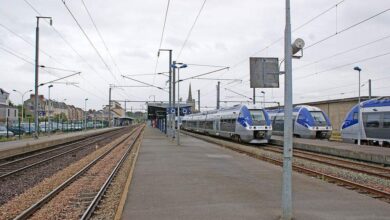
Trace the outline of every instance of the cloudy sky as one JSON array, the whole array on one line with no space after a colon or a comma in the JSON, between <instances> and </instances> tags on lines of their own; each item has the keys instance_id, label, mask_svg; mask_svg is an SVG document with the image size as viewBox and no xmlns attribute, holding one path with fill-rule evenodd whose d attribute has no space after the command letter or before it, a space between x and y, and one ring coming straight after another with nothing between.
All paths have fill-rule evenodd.
<instances>
[{"instance_id":1,"label":"cloudy sky","mask_svg":"<svg viewBox=\"0 0 390 220\"><path fill-rule=\"evenodd\" d=\"M123 75L150 74L132 77L138 80L160 87L167 87L166 76L153 73L168 71L168 53L162 52L158 59L156 55L161 43L161 49L173 49L173 59L183 63L222 66L229 66L231 69L204 76L208 78L239 79L243 81L221 80L221 100L249 100L225 89L229 89L247 96L252 96L252 91L249 86L249 56L283 58L284 1L242 0L170 0L164 32L163 36L162 33L168 0L135 0L129 1L83 0L101 35L96 30L81 0L65 0L66 4L89 38L93 46L82 32L61 0L0 0L0 58L1 62L0 87L11 93L11 100L16 104L22 102L20 96L12 92L13 88L23 92L34 87L34 54L36 15L53 16L53 28L42 19L40 23L40 64L50 67L83 72L80 76L71 77L66 80L68 84L54 84L51 94L53 99L60 100L67 99L67 103L82 107L85 98L89 98L88 107L98 109L108 102L108 92L109 84L132 86L143 85L120 76ZM356 96L358 88L357 73L352 68L358 64L362 69L362 95L368 95L367 79L372 79L373 95L390 95L389 59L390 55L390 2L386 0L361 1L357 0L294 0L291 5L292 17L293 39L299 37L304 39L308 48L304 50L304 58L293 61L294 91L294 103L351 97ZM180 96L186 99L188 94L188 87L190 82L196 99L196 90L201 89L201 106L213 108L216 104L216 80L188 80L180 83ZM154 88L113 88L113 100L167 100L169 94ZM40 71L40 82L47 82L73 73L47 68ZM277 89L258 89L259 97L261 90L266 92L266 101L279 101L283 104L283 75L280 79L281 87ZM180 72L180 78L186 78L217 69L218 67L190 66ZM126 105L135 109L145 108L143 103L134 103ZM47 95L47 85L40 89L41 94ZM201 8L198 20L194 23ZM76 87L68 83L77 83Z\"/></svg>"}]
</instances>

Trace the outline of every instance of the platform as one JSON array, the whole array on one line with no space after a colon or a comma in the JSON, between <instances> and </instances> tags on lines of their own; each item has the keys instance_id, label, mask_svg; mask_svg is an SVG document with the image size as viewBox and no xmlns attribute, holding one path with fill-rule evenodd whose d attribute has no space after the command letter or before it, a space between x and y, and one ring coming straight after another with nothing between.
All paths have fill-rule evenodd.
<instances>
[{"instance_id":1,"label":"platform","mask_svg":"<svg viewBox=\"0 0 390 220\"><path fill-rule=\"evenodd\" d=\"M42 149L56 145L70 142L79 140L89 136L94 135L100 134L114 129L119 129L117 128L104 128L102 129L97 129L85 131L58 134L54 134L50 136L41 136L37 139L32 138L12 141L4 142L0 142L0 159L9 157L20 154L27 153L33 151Z\"/></svg>"},{"instance_id":2,"label":"platform","mask_svg":"<svg viewBox=\"0 0 390 220\"><path fill-rule=\"evenodd\" d=\"M388 165L390 166L390 148L376 146L372 146L364 145L359 146L355 144L324 140L307 139L299 138L294 138L293 145L294 149L300 149L325 154L353 159L381 164ZM272 135L270 143L281 146L283 145L283 137Z\"/></svg>"},{"instance_id":3,"label":"platform","mask_svg":"<svg viewBox=\"0 0 390 220\"><path fill-rule=\"evenodd\" d=\"M156 129L147 127L144 136L123 213L122 219L167 219L171 220L180 219L272 219L279 219L281 211L281 179L282 171L280 167L246 156L204 141L183 135L181 140L183 145L178 146ZM326 182L300 174L293 173L293 188L294 218L299 220L310 219L388 219L390 211L390 205L386 203Z\"/></svg>"}]
</instances>

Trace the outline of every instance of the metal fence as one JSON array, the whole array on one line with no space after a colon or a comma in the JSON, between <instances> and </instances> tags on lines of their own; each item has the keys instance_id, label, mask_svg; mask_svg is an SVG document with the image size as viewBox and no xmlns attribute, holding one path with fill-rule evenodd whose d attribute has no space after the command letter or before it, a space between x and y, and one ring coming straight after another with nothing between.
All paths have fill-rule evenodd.
<instances>
[{"instance_id":1,"label":"metal fence","mask_svg":"<svg viewBox=\"0 0 390 220\"><path fill-rule=\"evenodd\" d=\"M109 126L108 121L100 120L63 120L57 119L55 120L51 119L49 124L48 119L39 120L39 128L38 132L39 136L47 136L51 134L59 133L74 132L85 130L105 128ZM29 118L23 121L19 118L17 122L10 122L7 118L5 122L0 123L0 141L6 141L25 138L31 137L35 132L35 126L34 121Z\"/></svg>"}]
</instances>

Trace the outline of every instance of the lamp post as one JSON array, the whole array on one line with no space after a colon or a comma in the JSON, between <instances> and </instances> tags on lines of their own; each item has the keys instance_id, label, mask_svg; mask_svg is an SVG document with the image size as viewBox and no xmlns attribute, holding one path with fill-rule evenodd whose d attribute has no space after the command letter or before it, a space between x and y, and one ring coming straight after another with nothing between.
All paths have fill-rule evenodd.
<instances>
[{"instance_id":1,"label":"lamp post","mask_svg":"<svg viewBox=\"0 0 390 220\"><path fill-rule=\"evenodd\" d=\"M149 98L150 100L150 97L153 97L153 102L155 102L155 95L150 95Z\"/></svg>"},{"instance_id":2,"label":"lamp post","mask_svg":"<svg viewBox=\"0 0 390 220\"><path fill-rule=\"evenodd\" d=\"M178 78L177 82L178 84L177 89L178 99L177 116L178 114L177 127L177 144L180 145L180 125L181 121L180 116L180 95L179 91L180 75L180 69L182 68L186 68L187 66L187 64L180 63L176 63L172 65L172 68L176 69L177 67L178 71Z\"/></svg>"},{"instance_id":3,"label":"lamp post","mask_svg":"<svg viewBox=\"0 0 390 220\"><path fill-rule=\"evenodd\" d=\"M265 108L265 92L263 91L260 92L263 94L263 108Z\"/></svg>"},{"instance_id":4,"label":"lamp post","mask_svg":"<svg viewBox=\"0 0 390 220\"><path fill-rule=\"evenodd\" d=\"M15 89L13 89L13 91L21 95L22 101L22 105L21 112L22 110L21 119L21 120L23 124L24 114L24 95L29 92L33 92L32 91L31 89L27 91L26 91L23 93Z\"/></svg>"},{"instance_id":5,"label":"lamp post","mask_svg":"<svg viewBox=\"0 0 390 220\"><path fill-rule=\"evenodd\" d=\"M84 108L85 116L85 130L87 130L87 106L86 108L87 104L88 98L85 98L85 110Z\"/></svg>"},{"instance_id":6,"label":"lamp post","mask_svg":"<svg viewBox=\"0 0 390 220\"><path fill-rule=\"evenodd\" d=\"M48 88L48 103L47 101L48 109L48 129L49 127L48 131L48 135L50 136L51 128L51 117L50 119L51 113L51 105L50 94L50 90L53 86L54 85L49 85ZM46 127L45 129L47 129Z\"/></svg>"},{"instance_id":7,"label":"lamp post","mask_svg":"<svg viewBox=\"0 0 390 220\"><path fill-rule=\"evenodd\" d=\"M361 117L361 94L360 96L361 88L360 89L361 81L361 68L357 66L353 68L355 69L354 70L358 71L359 74L358 79L358 145L361 145L361 122L362 124Z\"/></svg>"},{"instance_id":8,"label":"lamp post","mask_svg":"<svg viewBox=\"0 0 390 220\"><path fill-rule=\"evenodd\" d=\"M34 136L36 138L38 138L39 123L38 118L38 100L39 91L38 93L39 81L39 36L39 19L50 19L50 25L52 25L52 17L37 16L36 19L37 19L36 34L35 62L35 93L34 112L35 131Z\"/></svg>"}]
</instances>

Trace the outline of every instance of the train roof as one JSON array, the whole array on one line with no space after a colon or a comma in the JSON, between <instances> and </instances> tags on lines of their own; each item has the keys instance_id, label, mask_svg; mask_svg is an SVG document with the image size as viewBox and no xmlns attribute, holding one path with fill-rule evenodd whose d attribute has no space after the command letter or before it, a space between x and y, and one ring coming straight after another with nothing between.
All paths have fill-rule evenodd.
<instances>
[{"instance_id":1,"label":"train roof","mask_svg":"<svg viewBox=\"0 0 390 220\"><path fill-rule=\"evenodd\" d=\"M377 107L390 106L390 97L380 97L380 98L368 100L369 101L364 101L362 104L363 109L364 108Z\"/></svg>"},{"instance_id":2,"label":"train roof","mask_svg":"<svg viewBox=\"0 0 390 220\"><path fill-rule=\"evenodd\" d=\"M304 105L297 105L299 106L294 106L293 111L294 112L298 112L301 108L305 108L309 111L323 111L319 108L314 106ZM267 112L272 114L273 112L273 114L277 113L281 113L285 111L284 110L283 108L281 109L267 109Z\"/></svg>"}]
</instances>

